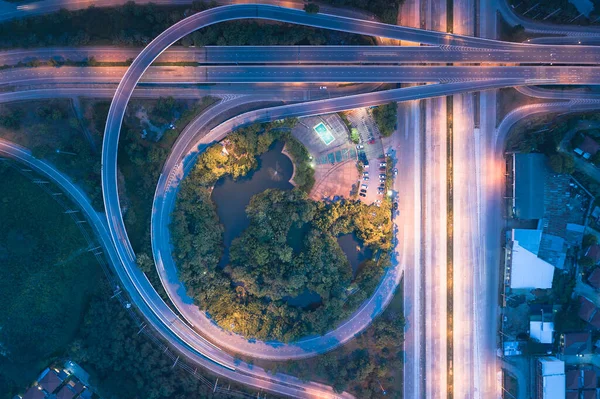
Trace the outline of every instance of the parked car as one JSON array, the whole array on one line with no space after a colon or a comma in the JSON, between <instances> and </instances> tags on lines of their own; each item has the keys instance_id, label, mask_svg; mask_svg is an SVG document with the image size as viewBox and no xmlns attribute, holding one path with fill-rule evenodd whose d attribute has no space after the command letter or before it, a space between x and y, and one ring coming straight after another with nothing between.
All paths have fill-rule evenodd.
<instances>
[{"instance_id":1,"label":"parked car","mask_svg":"<svg viewBox=\"0 0 600 399\"><path fill-rule=\"evenodd\" d=\"M394 176L397 176L398 172L398 169L396 168L393 169Z\"/></svg>"},{"instance_id":2,"label":"parked car","mask_svg":"<svg viewBox=\"0 0 600 399\"><path fill-rule=\"evenodd\" d=\"M365 189L361 189L360 192L362 193L366 193L367 190Z\"/></svg>"},{"instance_id":3,"label":"parked car","mask_svg":"<svg viewBox=\"0 0 600 399\"><path fill-rule=\"evenodd\" d=\"M359 149L359 150L364 148L364 145L359 145L361 144L355 146L357 147L355 148Z\"/></svg>"},{"instance_id":4,"label":"parked car","mask_svg":"<svg viewBox=\"0 0 600 399\"><path fill-rule=\"evenodd\" d=\"M363 184L362 183L361 188L366 189L368 188L368 185L367 184Z\"/></svg>"},{"instance_id":5,"label":"parked car","mask_svg":"<svg viewBox=\"0 0 600 399\"><path fill-rule=\"evenodd\" d=\"M393 204L393 210L397 210L398 208L398 204L399 203L395 202Z\"/></svg>"},{"instance_id":6,"label":"parked car","mask_svg":"<svg viewBox=\"0 0 600 399\"><path fill-rule=\"evenodd\" d=\"M381 183L385 183L385 179L381 179L380 177L379 182Z\"/></svg>"},{"instance_id":7,"label":"parked car","mask_svg":"<svg viewBox=\"0 0 600 399\"><path fill-rule=\"evenodd\" d=\"M367 196L363 193L358 194L362 197L366 197Z\"/></svg>"},{"instance_id":8,"label":"parked car","mask_svg":"<svg viewBox=\"0 0 600 399\"><path fill-rule=\"evenodd\" d=\"M386 168L385 167L381 167L379 170L383 172L387 171L386 170Z\"/></svg>"},{"instance_id":9,"label":"parked car","mask_svg":"<svg viewBox=\"0 0 600 399\"><path fill-rule=\"evenodd\" d=\"M385 161L384 163L383 161L381 164L380 162L380 167L385 167L386 165Z\"/></svg>"},{"instance_id":10,"label":"parked car","mask_svg":"<svg viewBox=\"0 0 600 399\"><path fill-rule=\"evenodd\" d=\"M373 140L372 138L371 141L370 139L368 143L370 144L374 144L375 142L374 138Z\"/></svg>"},{"instance_id":11,"label":"parked car","mask_svg":"<svg viewBox=\"0 0 600 399\"><path fill-rule=\"evenodd\" d=\"M368 176L364 176L363 179L363 181L369 181L369 177Z\"/></svg>"},{"instance_id":12,"label":"parked car","mask_svg":"<svg viewBox=\"0 0 600 399\"><path fill-rule=\"evenodd\" d=\"M386 177L386 175L384 174L379 174L379 178L385 179Z\"/></svg>"}]
</instances>

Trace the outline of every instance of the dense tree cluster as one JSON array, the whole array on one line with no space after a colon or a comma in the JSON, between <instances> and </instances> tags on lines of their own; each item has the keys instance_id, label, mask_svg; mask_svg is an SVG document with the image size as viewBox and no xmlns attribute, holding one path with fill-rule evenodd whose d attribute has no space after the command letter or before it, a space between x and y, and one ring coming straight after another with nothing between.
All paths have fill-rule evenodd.
<instances>
[{"instance_id":1,"label":"dense tree cluster","mask_svg":"<svg viewBox=\"0 0 600 399\"><path fill-rule=\"evenodd\" d=\"M290 244L290 236L292 228L299 228L307 223L313 224L315 218L323 213L319 203L307 200L306 194L299 190L288 191L268 190L253 197L246 210L250 220L250 227L231 246L231 264L228 270L234 280L250 295L262 298L267 297L273 300L280 300L288 296L299 296L306 288L317 293L326 300L330 297L341 297L351 280L352 274L347 258L332 235L317 228L310 228L303 238L305 248L296 254Z\"/></svg>"},{"instance_id":2,"label":"dense tree cluster","mask_svg":"<svg viewBox=\"0 0 600 399\"><path fill-rule=\"evenodd\" d=\"M383 395L382 389L386 390L388 395L398 398L402 388L397 380L401 380L405 321L401 308L401 303L392 303L381 316L374 321L372 325L354 340L352 345L344 346L326 354L308 360L287 362L276 366L272 371L288 373L298 376L303 379L323 382L333 386L337 392L347 391L362 399L379 398ZM401 297L403 292L397 292L397 296Z\"/></svg>"},{"instance_id":3,"label":"dense tree cluster","mask_svg":"<svg viewBox=\"0 0 600 399\"><path fill-rule=\"evenodd\" d=\"M214 3L195 1L189 6L159 6L152 4L137 5L132 1L122 6L110 8L91 8L75 11L62 10L55 13L0 23L0 48L27 47L103 45L144 46L170 26L189 15L214 7ZM302 44L306 45L333 44L375 44L371 38L352 34L287 24L267 24L258 22L234 21L207 27L182 39L181 44L185 46L226 45L289 45Z\"/></svg>"},{"instance_id":4,"label":"dense tree cluster","mask_svg":"<svg viewBox=\"0 0 600 399\"><path fill-rule=\"evenodd\" d=\"M535 124L528 124L514 129L510 134L507 141L507 148L519 151L524 153L533 152L540 152L548 156L549 167L556 173L565 173L572 174L575 170L574 161L572 155L557 151L561 142L567 132L575 126L578 121L576 118L560 118L552 120L552 125L548 122L548 128Z\"/></svg>"},{"instance_id":5,"label":"dense tree cluster","mask_svg":"<svg viewBox=\"0 0 600 399\"><path fill-rule=\"evenodd\" d=\"M379 106L373 108L373 116L381 134L384 137L388 137L394 132L397 121L397 104L394 102L392 102L387 104Z\"/></svg>"},{"instance_id":6,"label":"dense tree cluster","mask_svg":"<svg viewBox=\"0 0 600 399\"><path fill-rule=\"evenodd\" d=\"M102 277L95 258L87 250L87 244L73 220L53 198L8 165L8 161L0 162L0 217L2 228L0 232L0 323L0 351L0 398L12 392L12 387L23 387L30 383L42 364L61 354L77 331L81 315L84 311L91 292L96 286L97 280Z\"/></svg>"},{"instance_id":7,"label":"dense tree cluster","mask_svg":"<svg viewBox=\"0 0 600 399\"><path fill-rule=\"evenodd\" d=\"M81 364L91 375L93 385L99 389L100 396L104 398L187 399L192 397L213 398L235 397L224 394L214 394L213 389L202 384L190 374L177 367L173 368L173 360L168 357L143 334L139 334L139 328L116 300L112 299L106 293L93 298L86 313L77 338L72 344L69 351L70 358Z\"/></svg>"},{"instance_id":8,"label":"dense tree cluster","mask_svg":"<svg viewBox=\"0 0 600 399\"><path fill-rule=\"evenodd\" d=\"M294 178L295 183L304 191L310 191L314 183L314 171L310 166L309 154L305 147L288 132L296 123L296 119L289 119L282 122L276 122L264 124L256 124L240 129L226 138L223 143L228 152L223 151L224 146L220 144L213 145L206 149L198 159L191 178L198 184L211 187L222 176L229 175L236 179L247 174L251 170L258 166L257 156L267 152L273 143L277 140L285 141L287 151L291 156L294 163L296 172Z\"/></svg>"},{"instance_id":9,"label":"dense tree cluster","mask_svg":"<svg viewBox=\"0 0 600 399\"><path fill-rule=\"evenodd\" d=\"M547 0L543 1L529 0L510 0L511 6L513 6L517 14L525 14L526 19L527 18L560 24L569 24L588 25L595 21L600 14L600 1L596 0L591 0L594 6L588 18L587 16L581 15L574 3L568 0Z\"/></svg>"},{"instance_id":10,"label":"dense tree cluster","mask_svg":"<svg viewBox=\"0 0 600 399\"><path fill-rule=\"evenodd\" d=\"M400 6L404 0L324 0L324 2L335 6L344 7L352 7L368 11L378 16L382 22L393 24L397 24L398 11Z\"/></svg>"},{"instance_id":11,"label":"dense tree cluster","mask_svg":"<svg viewBox=\"0 0 600 399\"><path fill-rule=\"evenodd\" d=\"M339 202L328 204L311 201L302 189L288 191L268 190L252 198L247 210L251 226L232 243L230 264L222 270L218 265L223 250L222 237L223 231L210 195L210 187L220 178L228 174L236 178L246 174L257 166L256 156L267 151L275 140L284 137L288 151L301 152L299 143L289 146L289 136L276 124L250 126L228 136L224 143L211 146L199 157L195 168L183 182L172 219L171 229L180 276L194 300L222 327L249 336L264 339L292 340L311 332L325 332L340 318L346 315L372 292L389 260L385 252L390 248L391 224L387 203L380 208L368 206L360 202ZM336 236L353 232L380 255L378 261L368 260L353 281L350 265L336 240ZM315 309L302 309L289 305L285 299L302 293L307 289L320 295L323 304ZM354 284L359 288L358 293L349 296L349 287ZM303 231L300 238L290 239L298 229ZM300 248L294 248L291 241L302 241ZM303 162L308 163L308 152Z\"/></svg>"},{"instance_id":12,"label":"dense tree cluster","mask_svg":"<svg viewBox=\"0 0 600 399\"><path fill-rule=\"evenodd\" d=\"M91 7L84 10L72 11L62 10L56 13L15 20L0 24L0 47L36 47L61 45L70 46L77 46L97 44L134 45L146 45L161 32L190 13L204 10L210 7L202 2L194 2L189 9L179 6L160 7L153 4L137 5L132 1L122 6L111 8L99 8Z\"/></svg>"}]
</instances>

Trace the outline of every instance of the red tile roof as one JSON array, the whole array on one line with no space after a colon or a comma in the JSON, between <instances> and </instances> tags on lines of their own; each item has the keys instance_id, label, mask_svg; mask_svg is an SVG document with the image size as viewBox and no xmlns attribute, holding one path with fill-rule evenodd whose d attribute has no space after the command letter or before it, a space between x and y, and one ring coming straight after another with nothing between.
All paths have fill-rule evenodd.
<instances>
[{"instance_id":1,"label":"red tile roof","mask_svg":"<svg viewBox=\"0 0 600 399\"><path fill-rule=\"evenodd\" d=\"M48 370L44 374L42 378L38 382L41 387L49 393L53 393L60 385L62 381L54 370Z\"/></svg>"},{"instance_id":2,"label":"red tile roof","mask_svg":"<svg viewBox=\"0 0 600 399\"><path fill-rule=\"evenodd\" d=\"M66 385L60 389L56 395L56 398L59 399L72 399L75 395L74 391L73 393Z\"/></svg>"},{"instance_id":3,"label":"red tile roof","mask_svg":"<svg viewBox=\"0 0 600 399\"><path fill-rule=\"evenodd\" d=\"M589 322L591 325L597 329L600 329L600 311L597 310L593 317L592 318Z\"/></svg>"},{"instance_id":4,"label":"red tile roof","mask_svg":"<svg viewBox=\"0 0 600 399\"><path fill-rule=\"evenodd\" d=\"M72 389L75 393L79 393L83 391L84 389L84 385L80 382L79 381L74 385L73 384Z\"/></svg>"},{"instance_id":5,"label":"red tile roof","mask_svg":"<svg viewBox=\"0 0 600 399\"><path fill-rule=\"evenodd\" d=\"M30 387L25 393L23 397L23 399L44 399L46 395L45 394L45 393L36 387Z\"/></svg>"},{"instance_id":6,"label":"red tile roof","mask_svg":"<svg viewBox=\"0 0 600 399\"><path fill-rule=\"evenodd\" d=\"M592 370L584 370L583 373L583 388L586 389L591 389L589 388L595 389L597 386L597 382L598 378L596 372Z\"/></svg>"},{"instance_id":7,"label":"red tile roof","mask_svg":"<svg viewBox=\"0 0 600 399\"><path fill-rule=\"evenodd\" d=\"M583 391L583 399L597 399L596 390L585 390L587 391Z\"/></svg>"},{"instance_id":8,"label":"red tile roof","mask_svg":"<svg viewBox=\"0 0 600 399\"><path fill-rule=\"evenodd\" d=\"M568 370L566 373L566 389L579 389L580 376L581 374L580 370Z\"/></svg>"},{"instance_id":9,"label":"red tile roof","mask_svg":"<svg viewBox=\"0 0 600 399\"><path fill-rule=\"evenodd\" d=\"M584 140L579 146L580 149L592 155L596 154L600 148L600 144L599 144L594 140L588 136L585 136Z\"/></svg>"},{"instance_id":10,"label":"red tile roof","mask_svg":"<svg viewBox=\"0 0 600 399\"><path fill-rule=\"evenodd\" d=\"M596 310L595 306L592 302L585 298L579 295L579 299L580 307L578 314L580 318L587 322L589 322L591 318L594 314Z\"/></svg>"},{"instance_id":11,"label":"red tile roof","mask_svg":"<svg viewBox=\"0 0 600 399\"><path fill-rule=\"evenodd\" d=\"M573 332L569 333L563 333L563 344L562 353L566 355L575 355L585 353L589 353L591 350L591 332Z\"/></svg>"},{"instance_id":12,"label":"red tile roof","mask_svg":"<svg viewBox=\"0 0 600 399\"><path fill-rule=\"evenodd\" d=\"M588 281L591 286L597 289L600 289L600 268L595 268L588 278Z\"/></svg>"}]
</instances>

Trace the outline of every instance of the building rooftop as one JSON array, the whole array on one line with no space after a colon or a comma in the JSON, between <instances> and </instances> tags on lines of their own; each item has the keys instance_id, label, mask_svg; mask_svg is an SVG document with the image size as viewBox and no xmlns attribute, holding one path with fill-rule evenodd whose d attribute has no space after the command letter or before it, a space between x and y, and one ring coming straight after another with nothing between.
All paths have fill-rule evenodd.
<instances>
[{"instance_id":1,"label":"building rooftop","mask_svg":"<svg viewBox=\"0 0 600 399\"><path fill-rule=\"evenodd\" d=\"M53 370L48 368L43 371L39 379L38 378L38 383L47 393L52 393L59 387L63 380L59 378L58 374Z\"/></svg>"},{"instance_id":2,"label":"building rooftop","mask_svg":"<svg viewBox=\"0 0 600 399\"><path fill-rule=\"evenodd\" d=\"M512 239L519 242L519 244L522 248L526 249L530 252L537 255L539 251L541 240L542 234L542 230L532 229L513 229L512 234Z\"/></svg>"},{"instance_id":3,"label":"building rooftop","mask_svg":"<svg viewBox=\"0 0 600 399\"><path fill-rule=\"evenodd\" d=\"M514 187L514 193L515 217L521 219L541 219L544 214L544 187L545 177L548 172L547 160L545 154L533 153L526 154L515 154L514 159L515 178Z\"/></svg>"},{"instance_id":4,"label":"building rooftop","mask_svg":"<svg viewBox=\"0 0 600 399\"><path fill-rule=\"evenodd\" d=\"M581 149L581 150L592 155L596 154L600 148L600 144L598 144L595 140L590 137L586 135L585 136L583 142L577 147Z\"/></svg>"},{"instance_id":5,"label":"building rooftop","mask_svg":"<svg viewBox=\"0 0 600 399\"><path fill-rule=\"evenodd\" d=\"M580 370L572 369L574 370L569 370L565 373L566 377L566 389L569 390L576 390L580 388L581 384L581 374Z\"/></svg>"},{"instance_id":6,"label":"building rooftop","mask_svg":"<svg viewBox=\"0 0 600 399\"><path fill-rule=\"evenodd\" d=\"M589 322L591 325L597 329L600 329L600 313L596 307L596 311L594 314L592 318Z\"/></svg>"},{"instance_id":7,"label":"building rooftop","mask_svg":"<svg viewBox=\"0 0 600 399\"><path fill-rule=\"evenodd\" d=\"M539 358L538 361L541 367L541 376L543 380L541 396L544 398L565 398L566 394L565 384L566 384L564 365L564 362L554 357L547 356Z\"/></svg>"},{"instance_id":8,"label":"building rooftop","mask_svg":"<svg viewBox=\"0 0 600 399\"><path fill-rule=\"evenodd\" d=\"M554 266L563 270L566 257L566 252L565 239L561 237L549 234L543 233L541 238L540 247L538 254L538 257L544 260L553 266Z\"/></svg>"},{"instance_id":9,"label":"building rooftop","mask_svg":"<svg viewBox=\"0 0 600 399\"><path fill-rule=\"evenodd\" d=\"M587 390L583 391L582 399L597 399L597 397L596 390Z\"/></svg>"},{"instance_id":10,"label":"building rooftop","mask_svg":"<svg viewBox=\"0 0 600 399\"><path fill-rule=\"evenodd\" d=\"M583 389L595 389L597 386L598 378L596 372L593 370L583 370Z\"/></svg>"},{"instance_id":11,"label":"building rooftop","mask_svg":"<svg viewBox=\"0 0 600 399\"><path fill-rule=\"evenodd\" d=\"M75 393L66 385L60 389L56 395L56 399L72 399L75 395Z\"/></svg>"},{"instance_id":12,"label":"building rooftop","mask_svg":"<svg viewBox=\"0 0 600 399\"><path fill-rule=\"evenodd\" d=\"M587 280L588 280L589 285L597 289L600 289L600 268L595 268L591 274L589 276Z\"/></svg>"},{"instance_id":13,"label":"building rooftop","mask_svg":"<svg viewBox=\"0 0 600 399\"><path fill-rule=\"evenodd\" d=\"M594 314L596 313L596 308L595 306L592 302L585 298L581 296L578 298L580 306L578 314L580 318L587 322L589 322Z\"/></svg>"},{"instance_id":14,"label":"building rooftop","mask_svg":"<svg viewBox=\"0 0 600 399\"><path fill-rule=\"evenodd\" d=\"M527 288L529 289L540 288L544 289L551 288L554 274L554 267L544 260L539 258L536 253L530 251L530 249L535 250L539 244L536 240L541 237L541 234L535 232L540 230L532 230L526 231L514 229L512 233L513 240L512 249L512 259L510 279L510 287L514 289L520 289ZM526 247L522 246L520 241L516 240L516 238L521 237L525 240L524 244Z\"/></svg>"},{"instance_id":15,"label":"building rooftop","mask_svg":"<svg viewBox=\"0 0 600 399\"><path fill-rule=\"evenodd\" d=\"M36 387L32 387L27 390L23 396L23 399L44 399L47 395L41 390Z\"/></svg>"},{"instance_id":16,"label":"building rooftop","mask_svg":"<svg viewBox=\"0 0 600 399\"><path fill-rule=\"evenodd\" d=\"M561 341L561 350L562 354L567 355L574 355L591 353L591 332L574 332L572 333L568 333L562 334Z\"/></svg>"},{"instance_id":17,"label":"building rooftop","mask_svg":"<svg viewBox=\"0 0 600 399\"><path fill-rule=\"evenodd\" d=\"M533 321L533 319L530 323L530 337L541 343L546 344L550 344L553 342L554 324L553 322Z\"/></svg>"}]
</instances>

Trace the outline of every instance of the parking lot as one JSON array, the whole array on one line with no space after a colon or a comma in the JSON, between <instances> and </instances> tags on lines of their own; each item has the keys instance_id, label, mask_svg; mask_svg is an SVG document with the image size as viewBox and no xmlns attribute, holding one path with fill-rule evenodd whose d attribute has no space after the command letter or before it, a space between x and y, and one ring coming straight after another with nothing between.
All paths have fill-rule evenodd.
<instances>
[{"instance_id":1,"label":"parking lot","mask_svg":"<svg viewBox=\"0 0 600 399\"><path fill-rule=\"evenodd\" d=\"M382 165L385 161L383 149L379 131L367 108L361 108L347 112L346 115L352 127L356 128L360 137L360 142L358 146L358 158L367 162L365 165L365 171L368 175L369 180L365 181L363 176L361 179L361 190L363 188L363 184L367 184L366 196L360 198L367 203L372 203L382 199L381 193L379 189L384 184L379 175L385 175L385 165Z\"/></svg>"},{"instance_id":2,"label":"parking lot","mask_svg":"<svg viewBox=\"0 0 600 399\"><path fill-rule=\"evenodd\" d=\"M292 133L297 139L305 145L313 158L316 184L310 195L313 199L331 199L337 196L350 197L352 186L356 185L359 199L369 204L382 200L384 194L385 168L385 159L379 131L367 108L361 108L345 113L352 128L356 128L360 138L358 146L349 141L349 132L347 126L338 114L332 114L301 118ZM356 165L357 160L362 160L365 165L364 171L366 175L359 175Z\"/></svg>"}]
</instances>

